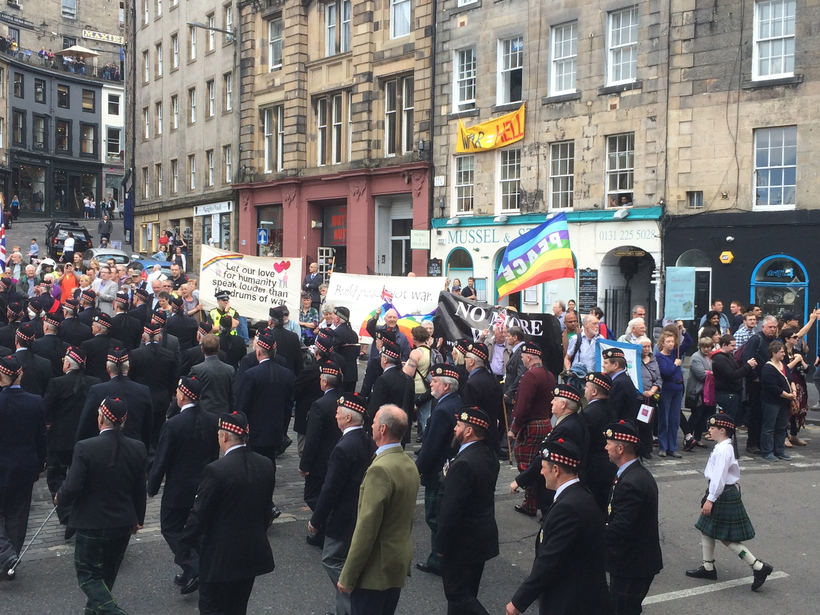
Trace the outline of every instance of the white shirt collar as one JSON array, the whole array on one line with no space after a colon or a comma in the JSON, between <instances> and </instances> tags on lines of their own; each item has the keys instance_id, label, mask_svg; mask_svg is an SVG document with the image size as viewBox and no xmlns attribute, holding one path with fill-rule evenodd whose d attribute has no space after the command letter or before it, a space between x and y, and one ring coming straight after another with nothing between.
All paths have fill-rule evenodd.
<instances>
[{"instance_id":1,"label":"white shirt collar","mask_svg":"<svg viewBox=\"0 0 820 615\"><path fill-rule=\"evenodd\" d=\"M363 425L358 425L356 426L352 426L344 429L342 433L344 435L352 431L357 430L363 429Z\"/></svg>"},{"instance_id":2,"label":"white shirt collar","mask_svg":"<svg viewBox=\"0 0 820 615\"><path fill-rule=\"evenodd\" d=\"M242 447L246 447L246 444L237 444L239 445L235 445L226 450L225 455L229 454L230 452L234 450Z\"/></svg>"},{"instance_id":3,"label":"white shirt collar","mask_svg":"<svg viewBox=\"0 0 820 615\"><path fill-rule=\"evenodd\" d=\"M574 484L579 482L579 478L574 478L561 485L555 492L554 501L558 499L559 495L568 487Z\"/></svg>"},{"instance_id":4,"label":"white shirt collar","mask_svg":"<svg viewBox=\"0 0 820 615\"><path fill-rule=\"evenodd\" d=\"M191 403L187 404L181 408L180 407L180 412L182 412L188 408L196 406L196 404L194 403Z\"/></svg>"}]
</instances>

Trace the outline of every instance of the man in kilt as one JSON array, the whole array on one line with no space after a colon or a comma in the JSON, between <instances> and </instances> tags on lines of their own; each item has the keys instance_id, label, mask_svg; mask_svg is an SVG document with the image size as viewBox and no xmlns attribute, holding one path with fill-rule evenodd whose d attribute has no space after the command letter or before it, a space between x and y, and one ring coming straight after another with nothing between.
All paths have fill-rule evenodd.
<instances>
[{"instance_id":1,"label":"man in kilt","mask_svg":"<svg viewBox=\"0 0 820 615\"><path fill-rule=\"evenodd\" d=\"M553 392L556 385L556 378L542 365L542 353L540 347L532 342L526 342L522 348L521 359L527 371L522 376L517 390L510 428L508 436L515 439L513 452L520 471L525 471L538 453L539 445L551 431L550 417ZM535 493L535 485L526 488L524 502L514 507L516 511L531 517L536 515L537 507Z\"/></svg>"},{"instance_id":2,"label":"man in kilt","mask_svg":"<svg viewBox=\"0 0 820 615\"><path fill-rule=\"evenodd\" d=\"M688 577L717 580L714 556L715 541L719 540L753 569L752 591L759 589L774 569L771 565L756 558L742 542L754 538L755 533L742 501L740 491L737 485L740 475L732 444L735 427L733 419L725 413L718 413L708 419L709 434L716 443L707 463L704 474L709 482L709 487L703 500L701 514L695 526L702 534L703 563L700 567L685 571Z\"/></svg>"}]
</instances>

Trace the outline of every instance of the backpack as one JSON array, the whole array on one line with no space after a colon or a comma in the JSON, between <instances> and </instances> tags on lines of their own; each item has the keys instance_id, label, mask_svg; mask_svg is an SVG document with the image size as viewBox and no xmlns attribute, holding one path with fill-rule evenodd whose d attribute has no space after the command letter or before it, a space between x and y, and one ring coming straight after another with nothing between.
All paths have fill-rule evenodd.
<instances>
[{"instance_id":1,"label":"backpack","mask_svg":"<svg viewBox=\"0 0 820 615\"><path fill-rule=\"evenodd\" d=\"M746 342L740 346L736 348L732 355L735 361L738 365L742 364L743 350L746 344Z\"/></svg>"}]
</instances>

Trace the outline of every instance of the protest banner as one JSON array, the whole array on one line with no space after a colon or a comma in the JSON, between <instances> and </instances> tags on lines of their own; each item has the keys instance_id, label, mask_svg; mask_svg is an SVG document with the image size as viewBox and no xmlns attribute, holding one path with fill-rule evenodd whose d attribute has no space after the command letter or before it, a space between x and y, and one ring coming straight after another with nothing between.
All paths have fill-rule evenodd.
<instances>
[{"instance_id":1,"label":"protest banner","mask_svg":"<svg viewBox=\"0 0 820 615\"><path fill-rule=\"evenodd\" d=\"M518 110L468 128L460 119L458 123L458 136L456 140L456 153L475 153L504 147L524 139L525 113L525 103Z\"/></svg>"},{"instance_id":2,"label":"protest banner","mask_svg":"<svg viewBox=\"0 0 820 615\"><path fill-rule=\"evenodd\" d=\"M641 372L642 366L642 346L610 340L597 339L596 364L596 371L602 371L602 358L601 353L608 348L616 348L621 349L624 353L627 364L626 370L637 390L640 392L644 391Z\"/></svg>"},{"instance_id":3,"label":"protest banner","mask_svg":"<svg viewBox=\"0 0 820 615\"><path fill-rule=\"evenodd\" d=\"M543 353L543 365L556 376L563 371L563 350L560 325L557 319L551 314L529 313L521 313L501 307L491 306L468 300L448 292L440 292L438 310L435 320L436 334L452 342L458 339L476 340L483 330L487 330L494 324L502 324L507 327L518 326L522 328L527 338L540 346ZM492 336L488 336L487 344L492 344Z\"/></svg>"},{"instance_id":4,"label":"protest banner","mask_svg":"<svg viewBox=\"0 0 820 615\"><path fill-rule=\"evenodd\" d=\"M409 339L412 328L419 325L425 319L432 319L438 305L438 297L443 284L441 277L412 277L380 276L348 274L333 272L329 280L326 301L335 307L344 306L350 310L350 324L352 329L358 333L361 338L370 338L365 328L368 320L374 316L378 316L380 326L385 312L391 308L397 311L399 317L398 326Z\"/></svg>"},{"instance_id":5,"label":"protest banner","mask_svg":"<svg viewBox=\"0 0 820 615\"><path fill-rule=\"evenodd\" d=\"M695 267L666 267L664 317L671 320L695 320L694 310L696 271Z\"/></svg>"},{"instance_id":6,"label":"protest banner","mask_svg":"<svg viewBox=\"0 0 820 615\"><path fill-rule=\"evenodd\" d=\"M302 273L302 258L284 258L258 257L240 254L202 245L201 268L199 282L200 302L207 311L218 306L214 296L218 290L228 290L231 295L230 304L242 316L252 319L267 321L270 307L286 304L292 316L299 316Z\"/></svg>"}]
</instances>

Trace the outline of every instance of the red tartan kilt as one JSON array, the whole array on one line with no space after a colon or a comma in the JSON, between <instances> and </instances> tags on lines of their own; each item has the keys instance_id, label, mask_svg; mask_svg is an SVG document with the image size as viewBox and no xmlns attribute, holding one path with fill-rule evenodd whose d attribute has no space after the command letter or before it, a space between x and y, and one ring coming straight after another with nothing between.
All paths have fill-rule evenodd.
<instances>
[{"instance_id":1,"label":"red tartan kilt","mask_svg":"<svg viewBox=\"0 0 820 615\"><path fill-rule=\"evenodd\" d=\"M540 451L541 445L544 439L548 436L552 429L549 420L536 420L528 423L521 429L517 435L513 450L518 466L519 471L525 470Z\"/></svg>"}]
</instances>

